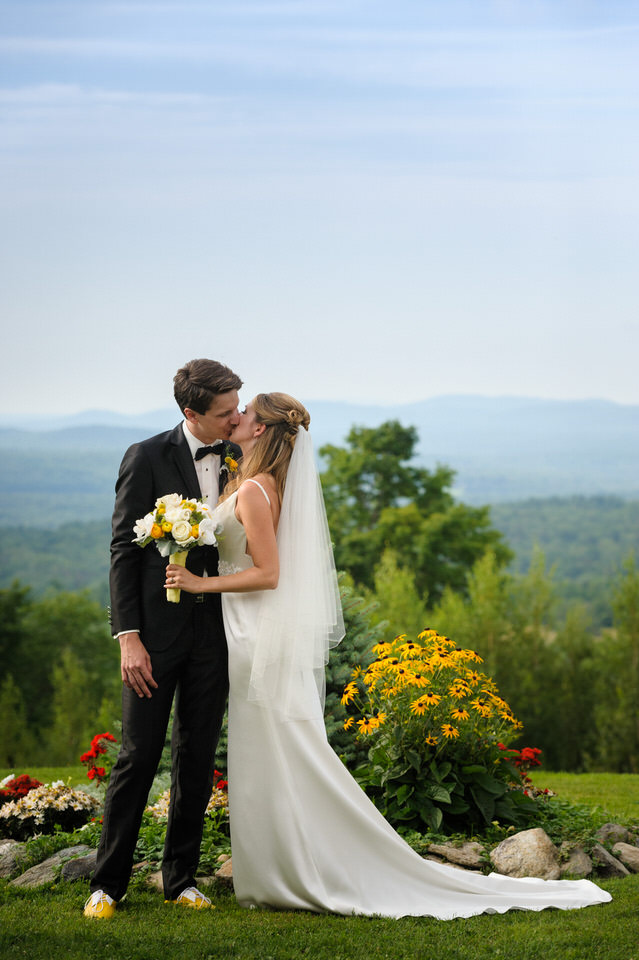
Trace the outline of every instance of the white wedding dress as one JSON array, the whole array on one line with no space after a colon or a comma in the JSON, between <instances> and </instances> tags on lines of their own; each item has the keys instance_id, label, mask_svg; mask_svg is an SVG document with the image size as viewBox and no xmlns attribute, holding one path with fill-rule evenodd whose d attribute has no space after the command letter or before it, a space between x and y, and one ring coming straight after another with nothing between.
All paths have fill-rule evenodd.
<instances>
[{"instance_id":1,"label":"white wedding dress","mask_svg":"<svg viewBox=\"0 0 639 960\"><path fill-rule=\"evenodd\" d=\"M346 769L327 741L319 698L314 719L284 720L278 711L248 698L256 626L263 593L223 593L222 601L229 656L228 776L234 889L241 906L394 917L426 915L444 920L517 909L538 911L550 907L573 909L610 901L610 895L589 881L549 881L478 875L422 859L391 828ZM214 518L222 528L219 536L220 574L227 574L251 567L243 528L235 516L236 492L216 508Z\"/></svg>"}]
</instances>

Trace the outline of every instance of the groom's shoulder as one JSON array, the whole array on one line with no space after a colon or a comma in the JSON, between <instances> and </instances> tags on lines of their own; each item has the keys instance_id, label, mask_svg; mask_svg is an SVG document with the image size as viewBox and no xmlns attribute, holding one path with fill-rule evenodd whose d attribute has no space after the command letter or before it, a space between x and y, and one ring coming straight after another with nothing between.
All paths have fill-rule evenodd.
<instances>
[{"instance_id":1,"label":"groom's shoulder","mask_svg":"<svg viewBox=\"0 0 639 960\"><path fill-rule=\"evenodd\" d=\"M125 454L125 459L141 455L146 456L157 454L179 443L183 437L182 427L180 423L178 426L171 429L141 440L131 445L127 450Z\"/></svg>"}]
</instances>

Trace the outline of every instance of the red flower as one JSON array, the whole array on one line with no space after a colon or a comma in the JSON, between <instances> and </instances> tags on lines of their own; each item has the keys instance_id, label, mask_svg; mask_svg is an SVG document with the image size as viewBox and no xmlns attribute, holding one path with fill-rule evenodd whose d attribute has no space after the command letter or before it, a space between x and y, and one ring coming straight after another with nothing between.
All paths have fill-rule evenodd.
<instances>
[{"instance_id":1,"label":"red flower","mask_svg":"<svg viewBox=\"0 0 639 960\"><path fill-rule=\"evenodd\" d=\"M93 766L88 770L87 775L87 777L91 780L95 779L96 773L97 771L95 766Z\"/></svg>"},{"instance_id":2,"label":"red flower","mask_svg":"<svg viewBox=\"0 0 639 960\"><path fill-rule=\"evenodd\" d=\"M97 776L101 779L104 778L105 774L105 768L103 767L97 767L99 768L95 768Z\"/></svg>"}]
</instances>

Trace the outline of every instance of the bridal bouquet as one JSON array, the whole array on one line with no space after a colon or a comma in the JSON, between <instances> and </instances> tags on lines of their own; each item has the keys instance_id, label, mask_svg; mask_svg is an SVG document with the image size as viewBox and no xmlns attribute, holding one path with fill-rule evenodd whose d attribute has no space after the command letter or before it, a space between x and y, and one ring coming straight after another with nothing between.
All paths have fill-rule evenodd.
<instances>
[{"instance_id":1,"label":"bridal bouquet","mask_svg":"<svg viewBox=\"0 0 639 960\"><path fill-rule=\"evenodd\" d=\"M179 494L166 494L156 500L154 509L135 522L133 529L135 534L133 542L144 548L150 543L154 543L162 557L169 557L174 564L185 565L188 550L196 546L215 546L217 527L211 517L210 507L205 501L197 499L185 499ZM169 588L167 592L167 601L179 602L180 590Z\"/></svg>"}]
</instances>

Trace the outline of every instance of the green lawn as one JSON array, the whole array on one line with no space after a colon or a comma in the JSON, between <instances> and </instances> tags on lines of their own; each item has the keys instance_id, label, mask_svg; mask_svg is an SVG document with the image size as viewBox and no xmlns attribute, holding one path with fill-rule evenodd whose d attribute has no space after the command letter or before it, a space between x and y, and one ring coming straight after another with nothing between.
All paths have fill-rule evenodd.
<instances>
[{"instance_id":1,"label":"green lawn","mask_svg":"<svg viewBox=\"0 0 639 960\"><path fill-rule=\"evenodd\" d=\"M77 785L88 784L87 773L87 767L81 764L62 767L32 767L0 768L0 781L11 774L18 776L26 773L31 777L45 783L53 782L61 779L73 785Z\"/></svg>"},{"instance_id":2,"label":"green lawn","mask_svg":"<svg viewBox=\"0 0 639 960\"><path fill-rule=\"evenodd\" d=\"M597 773L579 774L542 772L534 773L533 779L536 787L543 788L547 787L565 799L592 807L599 807L610 813L613 818L618 818L625 822L634 820L639 821L639 774L617 774Z\"/></svg>"},{"instance_id":3,"label":"green lawn","mask_svg":"<svg viewBox=\"0 0 639 960\"><path fill-rule=\"evenodd\" d=\"M87 887L85 883L33 893L16 893L2 884L0 892L4 902L0 908L0 952L3 958L37 960L82 960L114 958L121 960L225 960L229 958L292 960L307 957L322 960L369 960L376 957L392 960L493 960L639 960L637 905L639 897L639 876L600 884L614 896L612 903L575 911L518 912L445 922L425 918L392 920L327 916L296 912L249 911L240 909L229 895L214 895L218 908L210 913L199 913L164 905L159 894L140 889L132 890L112 921L86 921L80 913Z\"/></svg>"}]
</instances>

